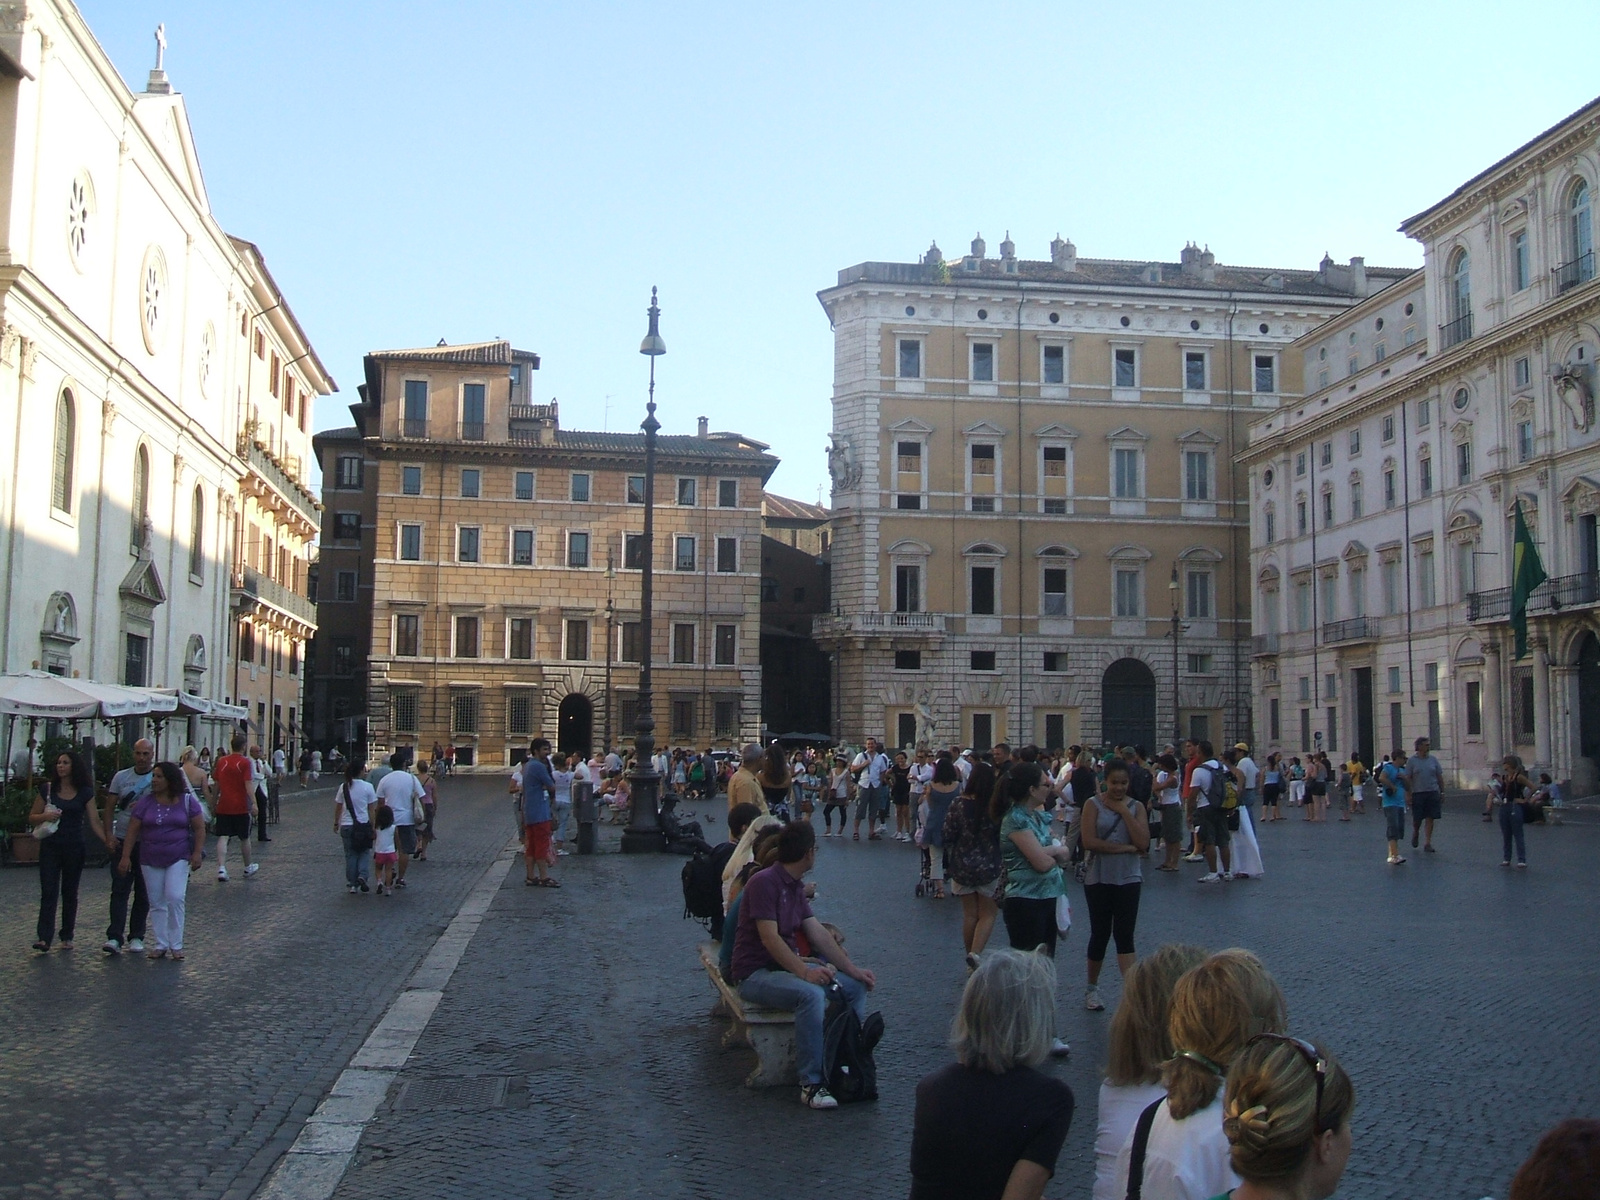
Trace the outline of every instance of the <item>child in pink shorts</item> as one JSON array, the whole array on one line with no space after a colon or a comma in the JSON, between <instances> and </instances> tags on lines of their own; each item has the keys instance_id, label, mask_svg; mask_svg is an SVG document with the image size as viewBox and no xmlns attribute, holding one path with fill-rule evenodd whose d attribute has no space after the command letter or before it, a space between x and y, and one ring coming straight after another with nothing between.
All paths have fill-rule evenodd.
<instances>
[{"instance_id":1,"label":"child in pink shorts","mask_svg":"<svg viewBox=\"0 0 1600 1200\"><path fill-rule=\"evenodd\" d=\"M374 831L374 863L377 880L376 895L394 895L394 881L398 855L396 845L395 827L393 810L381 801L371 804L370 815Z\"/></svg>"}]
</instances>

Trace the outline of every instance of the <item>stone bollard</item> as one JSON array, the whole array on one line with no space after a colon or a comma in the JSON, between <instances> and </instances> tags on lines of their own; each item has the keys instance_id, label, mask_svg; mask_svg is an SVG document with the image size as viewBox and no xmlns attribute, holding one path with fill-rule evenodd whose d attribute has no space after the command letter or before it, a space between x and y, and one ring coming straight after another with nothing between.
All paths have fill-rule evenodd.
<instances>
[{"instance_id":1,"label":"stone bollard","mask_svg":"<svg viewBox=\"0 0 1600 1200\"><path fill-rule=\"evenodd\" d=\"M573 800L574 816L578 823L577 850L580 855L589 855L595 853L596 837L597 807L592 784L585 782L574 782L573 787Z\"/></svg>"}]
</instances>

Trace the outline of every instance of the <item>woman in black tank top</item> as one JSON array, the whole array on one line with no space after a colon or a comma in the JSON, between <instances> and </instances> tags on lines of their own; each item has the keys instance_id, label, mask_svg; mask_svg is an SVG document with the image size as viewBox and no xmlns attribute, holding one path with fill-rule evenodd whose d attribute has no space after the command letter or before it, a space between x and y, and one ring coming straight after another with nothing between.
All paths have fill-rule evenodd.
<instances>
[{"instance_id":1,"label":"woman in black tank top","mask_svg":"<svg viewBox=\"0 0 1600 1200\"><path fill-rule=\"evenodd\" d=\"M86 856L84 833L86 823L100 840L110 846L98 812L94 806L95 790L93 778L83 758L74 752L62 752L53 763L51 778L42 783L28 820L39 842L39 871L41 899L33 949L42 953L49 952L54 935L58 900L61 908L60 939L63 950L73 947L80 881Z\"/></svg>"}]
</instances>

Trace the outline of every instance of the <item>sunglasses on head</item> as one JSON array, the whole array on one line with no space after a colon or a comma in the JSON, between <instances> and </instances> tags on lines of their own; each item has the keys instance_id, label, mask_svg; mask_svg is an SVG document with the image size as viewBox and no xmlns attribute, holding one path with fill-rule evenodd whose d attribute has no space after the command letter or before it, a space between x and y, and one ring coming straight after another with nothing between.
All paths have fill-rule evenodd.
<instances>
[{"instance_id":1,"label":"sunglasses on head","mask_svg":"<svg viewBox=\"0 0 1600 1200\"><path fill-rule=\"evenodd\" d=\"M1294 1047L1314 1073L1316 1082L1313 1129L1314 1135L1326 1132L1320 1115L1327 1072L1327 1061L1310 1042L1290 1035L1274 1033L1261 1033L1249 1039L1248 1045L1264 1041L1282 1042Z\"/></svg>"}]
</instances>

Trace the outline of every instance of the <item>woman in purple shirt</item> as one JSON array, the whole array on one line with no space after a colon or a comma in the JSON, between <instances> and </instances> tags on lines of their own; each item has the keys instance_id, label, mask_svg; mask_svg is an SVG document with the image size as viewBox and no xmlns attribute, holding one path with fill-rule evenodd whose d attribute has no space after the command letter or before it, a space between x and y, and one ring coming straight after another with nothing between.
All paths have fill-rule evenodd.
<instances>
[{"instance_id":1,"label":"woman in purple shirt","mask_svg":"<svg viewBox=\"0 0 1600 1200\"><path fill-rule=\"evenodd\" d=\"M141 869L149 898L149 923L155 946L149 958L183 960L183 937L187 883L190 873L200 869L205 832L203 810L188 792L181 769L169 762L155 763L149 793L133 805L118 871L125 875L131 868L130 856L134 845L140 845Z\"/></svg>"}]
</instances>

